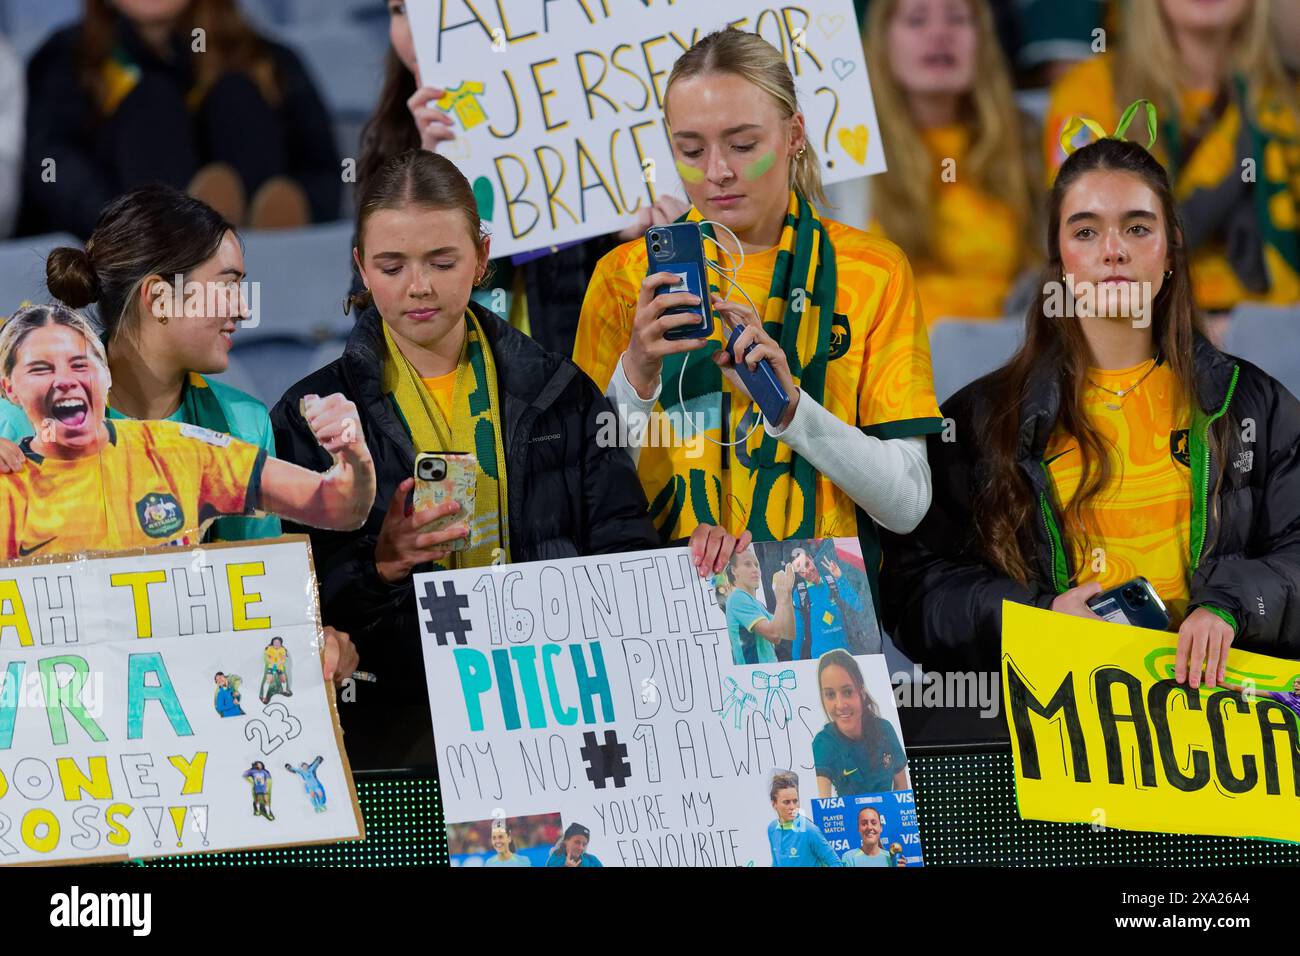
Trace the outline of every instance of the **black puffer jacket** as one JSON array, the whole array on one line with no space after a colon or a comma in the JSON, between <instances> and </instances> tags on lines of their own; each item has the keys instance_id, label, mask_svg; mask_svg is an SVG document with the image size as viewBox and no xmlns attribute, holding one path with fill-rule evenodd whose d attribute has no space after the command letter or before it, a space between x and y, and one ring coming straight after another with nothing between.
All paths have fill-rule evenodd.
<instances>
[{"instance_id":1,"label":"black puffer jacket","mask_svg":"<svg viewBox=\"0 0 1300 956\"><path fill-rule=\"evenodd\" d=\"M1198 400L1188 441L1193 493L1191 533L1193 571L1188 610L1204 605L1229 613L1236 623L1235 647L1286 658L1300 658L1300 401L1258 367L1224 354L1198 336L1193 356ZM1059 381L1047 367L1029 383L1021 409L1019 464L1024 477L1039 497L1042 518L1034 524L1033 576L1027 588L996 571L983 560L975 534L971 509L976 483L984 480L980 444L990 414L987 378L968 385L943 405L944 417L955 422L956 442L929 435L927 453L934 480L933 504L920 526L906 538L883 532L886 557L882 574L883 617L896 642L917 662L939 669L995 670L999 667L1002 600L1046 608L1068 586L1074 572L1059 532L1062 525L1049 488L1042 456L1059 410ZM1225 463L1213 460L1204 438L1209 423L1223 414L1233 422ZM1216 521L1207 499L1221 471Z\"/></svg>"},{"instance_id":2,"label":"black puffer jacket","mask_svg":"<svg viewBox=\"0 0 1300 956\"><path fill-rule=\"evenodd\" d=\"M357 700L340 704L350 760L360 770L434 764L434 755L416 605L411 580L391 586L377 575L373 552L387 508L398 484L414 474L415 448L390 399L381 392L381 363L384 347L379 315L373 307L359 317L342 357L294 386L271 412L279 457L320 471L330 463L299 413L299 398L341 392L356 403L377 470L377 498L363 529L350 533L310 530L324 622L350 633L361 655L363 669L377 674L377 683L355 687ZM520 562L659 547L640 484L630 458L622 448L597 445L598 416L611 408L592 382L568 359L554 355L478 306L473 306L496 362L508 487L511 558Z\"/></svg>"}]
</instances>

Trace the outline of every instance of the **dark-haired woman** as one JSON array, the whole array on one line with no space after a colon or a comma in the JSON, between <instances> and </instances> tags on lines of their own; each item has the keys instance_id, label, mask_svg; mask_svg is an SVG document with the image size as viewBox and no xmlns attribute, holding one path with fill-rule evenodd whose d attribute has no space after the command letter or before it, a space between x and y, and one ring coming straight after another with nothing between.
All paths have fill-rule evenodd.
<instances>
[{"instance_id":1,"label":"dark-haired woman","mask_svg":"<svg viewBox=\"0 0 1300 956\"><path fill-rule=\"evenodd\" d=\"M170 187L157 185L137 188L107 205L84 250L68 247L53 249L46 262L47 286L53 296L75 310L95 303L113 381L107 417L175 421L231 435L276 456L269 414L256 398L206 377L226 370L232 335L247 314L247 301L242 292L245 269L241 247L232 226L209 206ZM248 540L279 535L281 525L276 517L220 517L209 531L209 540ZM0 436L14 441L32 434L32 426L20 408L0 402ZM181 276L179 299L175 277Z\"/></svg>"},{"instance_id":2,"label":"dark-haired woman","mask_svg":"<svg viewBox=\"0 0 1300 956\"><path fill-rule=\"evenodd\" d=\"M567 355L572 351L582 301L598 260L619 242L640 237L648 227L673 221L685 211L686 205L675 196L661 194L653 204L644 204L626 228L615 236L600 236L554 248L547 253L520 257L517 264L497 262L496 286L511 290L510 320L518 327L523 328L547 350ZM456 136L451 117L435 105L446 91L426 84L438 78L420 77L405 0L388 0L391 46L386 60L385 79L379 103L363 131L357 171L358 193L364 188L365 179L386 160L409 148L437 151ZM354 292L361 288L359 278L354 275Z\"/></svg>"},{"instance_id":3,"label":"dark-haired woman","mask_svg":"<svg viewBox=\"0 0 1300 956\"><path fill-rule=\"evenodd\" d=\"M256 228L283 228L337 217L341 187L340 166L328 115L298 57L288 49L258 36L241 17L234 0L87 0L83 20L51 36L29 61L23 227L28 232L68 231L85 238L93 230L100 209L116 196L136 186L158 181L186 190L215 206L231 222Z\"/></svg>"},{"instance_id":4,"label":"dark-haired woman","mask_svg":"<svg viewBox=\"0 0 1300 956\"><path fill-rule=\"evenodd\" d=\"M1229 646L1294 659L1300 652L1300 403L1277 382L1252 364L1220 353L1199 333L1183 236L1166 172L1145 148L1109 137L1078 149L1062 165L1050 197L1049 264L1039 297L1028 312L1026 342L1008 364L957 393L943 410L956 424L955 442L930 439L928 451L937 483L930 513L910 538L888 537L883 589L886 625L910 656L932 668L997 669L1004 599L1095 619L1086 601L1100 591L1143 574L1167 605L1178 633L1175 677L1193 686L1222 684Z\"/></svg>"},{"instance_id":5,"label":"dark-haired woman","mask_svg":"<svg viewBox=\"0 0 1300 956\"><path fill-rule=\"evenodd\" d=\"M386 161L363 183L353 258L369 291L342 357L294 386L272 412L277 446L282 456L310 468L324 463L298 408L302 395L341 392L355 401L377 465L377 505L358 533L311 533L325 616L354 634L379 682L372 697L365 688L341 713L350 737L353 765L369 768L434 763L413 573L417 569L470 567L657 547L643 495L626 451L597 437L612 411L594 386L570 361L545 349L469 299L488 271L489 249L469 182L447 158L416 148ZM464 520L437 531L423 530L434 520L455 513L456 501L413 514L409 509L416 452L473 448L478 459L473 532ZM701 575L721 571L737 541L716 528L704 528L690 540ZM466 550L448 549L458 538L469 538Z\"/></svg>"},{"instance_id":6,"label":"dark-haired woman","mask_svg":"<svg viewBox=\"0 0 1300 956\"><path fill-rule=\"evenodd\" d=\"M836 649L821 656L818 665L818 689L827 722L814 738L812 746L819 797L846 796L907 789L909 785L906 753L892 724L880 715L878 706L868 691L859 664L846 650Z\"/></svg>"}]
</instances>

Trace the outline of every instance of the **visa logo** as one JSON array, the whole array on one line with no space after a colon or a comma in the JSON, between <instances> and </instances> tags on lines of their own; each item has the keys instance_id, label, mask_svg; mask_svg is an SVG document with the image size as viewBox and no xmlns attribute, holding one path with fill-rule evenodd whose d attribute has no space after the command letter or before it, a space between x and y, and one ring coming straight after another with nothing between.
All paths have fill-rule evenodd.
<instances>
[{"instance_id":1,"label":"visa logo","mask_svg":"<svg viewBox=\"0 0 1300 956\"><path fill-rule=\"evenodd\" d=\"M845 805L844 798L827 798L822 801L823 808L828 810L835 809L843 809Z\"/></svg>"},{"instance_id":2,"label":"visa logo","mask_svg":"<svg viewBox=\"0 0 1300 956\"><path fill-rule=\"evenodd\" d=\"M892 792L897 804L914 804L914 797L911 791Z\"/></svg>"},{"instance_id":3,"label":"visa logo","mask_svg":"<svg viewBox=\"0 0 1300 956\"><path fill-rule=\"evenodd\" d=\"M905 844L915 843L919 844L919 833L904 833L901 838L901 842Z\"/></svg>"}]
</instances>

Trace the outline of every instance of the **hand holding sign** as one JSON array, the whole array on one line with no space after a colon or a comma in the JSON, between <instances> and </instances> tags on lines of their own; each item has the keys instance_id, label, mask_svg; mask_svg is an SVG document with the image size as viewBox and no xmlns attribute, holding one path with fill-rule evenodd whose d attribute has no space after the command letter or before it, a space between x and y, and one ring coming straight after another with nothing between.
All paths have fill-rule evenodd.
<instances>
[{"instance_id":1,"label":"hand holding sign","mask_svg":"<svg viewBox=\"0 0 1300 956\"><path fill-rule=\"evenodd\" d=\"M327 625L324 629L325 644L324 649L323 675L326 680L340 683L355 671L359 664L359 654L347 633L339 631Z\"/></svg>"},{"instance_id":2,"label":"hand holding sign","mask_svg":"<svg viewBox=\"0 0 1300 956\"><path fill-rule=\"evenodd\" d=\"M1205 685L1210 689L1219 686L1225 680L1228 652L1235 636L1234 628L1216 614L1204 607L1199 607L1190 613L1179 628L1175 674L1175 680L1180 683L1187 682L1192 689L1200 686L1203 668Z\"/></svg>"},{"instance_id":3,"label":"hand holding sign","mask_svg":"<svg viewBox=\"0 0 1300 956\"><path fill-rule=\"evenodd\" d=\"M452 119L448 114L432 105L445 96L445 90L429 86L419 85L419 74L417 69L417 90L408 100L406 105L411 114L421 140L421 148L435 153L441 143L455 138Z\"/></svg>"}]
</instances>

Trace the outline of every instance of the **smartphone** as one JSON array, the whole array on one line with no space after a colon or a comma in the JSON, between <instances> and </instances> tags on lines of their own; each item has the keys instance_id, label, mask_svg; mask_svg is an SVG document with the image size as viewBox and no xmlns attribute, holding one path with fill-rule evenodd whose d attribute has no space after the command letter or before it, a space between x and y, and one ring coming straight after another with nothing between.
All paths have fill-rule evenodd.
<instances>
[{"instance_id":1,"label":"smartphone","mask_svg":"<svg viewBox=\"0 0 1300 956\"><path fill-rule=\"evenodd\" d=\"M735 352L735 343L743 330L743 326L735 326L728 339L727 348L732 354L736 371L768 423L775 427L779 424L789 404L789 397L766 359L761 359L754 371L750 369L741 356ZM752 343L746 350L746 354L757 346Z\"/></svg>"},{"instance_id":2,"label":"smartphone","mask_svg":"<svg viewBox=\"0 0 1300 956\"><path fill-rule=\"evenodd\" d=\"M1147 579L1139 576L1116 587L1098 594L1086 603L1100 617L1111 622L1164 631L1170 627L1170 619L1165 605Z\"/></svg>"},{"instance_id":3,"label":"smartphone","mask_svg":"<svg viewBox=\"0 0 1300 956\"><path fill-rule=\"evenodd\" d=\"M713 331L713 315L709 298L708 268L705 260L702 234L697 222L684 222L652 227L645 234L648 259L648 276L663 271L677 276L677 282L656 288L656 296L684 291L700 298L700 305L671 307L665 311L664 315L696 314L699 318L699 322L670 329L665 334L665 339L707 338Z\"/></svg>"},{"instance_id":4,"label":"smartphone","mask_svg":"<svg viewBox=\"0 0 1300 956\"><path fill-rule=\"evenodd\" d=\"M415 468L414 509L418 511L435 507L450 499L456 500L460 506L458 510L440 518L423 528L423 533L440 530L452 525L463 523L471 529L471 535L447 543L450 550L458 551L467 549L471 544L477 477L477 459L472 453L421 452L416 456Z\"/></svg>"}]
</instances>

